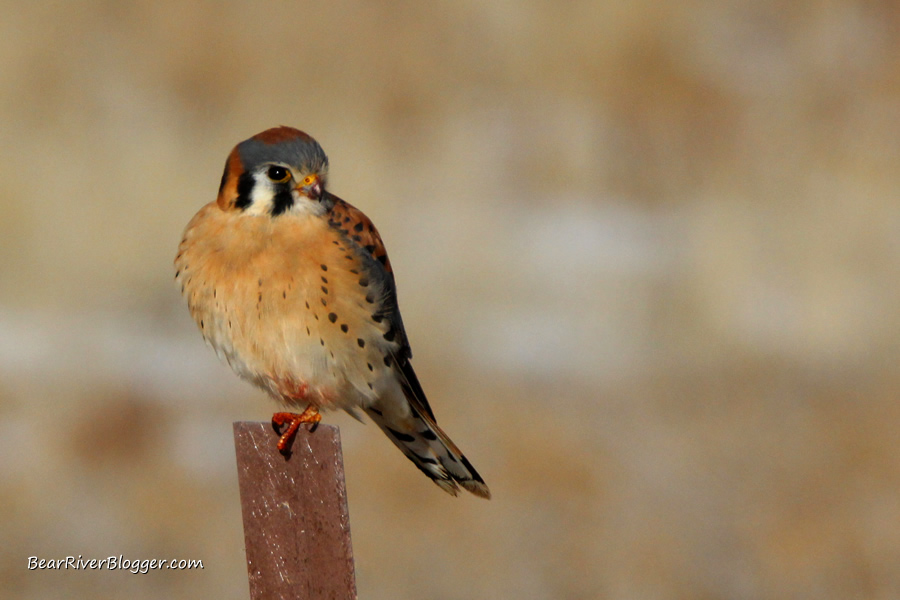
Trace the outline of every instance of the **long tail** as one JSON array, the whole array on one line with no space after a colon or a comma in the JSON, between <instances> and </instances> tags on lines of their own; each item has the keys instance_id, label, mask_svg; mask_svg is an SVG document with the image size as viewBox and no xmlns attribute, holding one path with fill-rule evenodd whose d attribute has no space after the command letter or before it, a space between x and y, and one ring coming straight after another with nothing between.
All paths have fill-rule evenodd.
<instances>
[{"instance_id":1,"label":"long tail","mask_svg":"<svg viewBox=\"0 0 900 600\"><path fill-rule=\"evenodd\" d=\"M371 407L365 410L370 417L417 467L437 484L443 490L454 496L458 495L459 486L480 497L490 499L490 490L475 469L458 448L435 422L431 416L424 413L411 405L414 419L413 429L401 431L391 427L378 407Z\"/></svg>"}]
</instances>

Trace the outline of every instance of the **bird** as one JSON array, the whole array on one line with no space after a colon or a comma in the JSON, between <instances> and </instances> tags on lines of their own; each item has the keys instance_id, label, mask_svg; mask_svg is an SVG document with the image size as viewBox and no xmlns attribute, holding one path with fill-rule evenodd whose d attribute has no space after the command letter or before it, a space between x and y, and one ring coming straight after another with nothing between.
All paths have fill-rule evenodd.
<instances>
[{"instance_id":1,"label":"bird","mask_svg":"<svg viewBox=\"0 0 900 600\"><path fill-rule=\"evenodd\" d=\"M395 276L380 234L365 213L328 191L328 158L315 138L295 128L282 126L268 129L236 145L227 158L216 199L203 206L186 226L174 263L175 280L204 339L238 376L263 390L287 410L273 414L272 424L281 435L276 447L286 455L301 424L319 424L322 411L343 410L360 420L363 411L423 473L449 494L457 496L460 488L489 500L489 487L456 445L439 426L411 363L412 353L398 306Z\"/></svg>"}]
</instances>

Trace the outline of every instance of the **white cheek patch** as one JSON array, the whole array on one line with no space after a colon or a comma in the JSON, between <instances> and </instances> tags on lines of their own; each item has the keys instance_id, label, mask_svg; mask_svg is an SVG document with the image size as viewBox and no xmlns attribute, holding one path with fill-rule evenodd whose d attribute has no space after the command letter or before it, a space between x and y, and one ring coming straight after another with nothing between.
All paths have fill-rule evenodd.
<instances>
[{"instance_id":1,"label":"white cheek patch","mask_svg":"<svg viewBox=\"0 0 900 600\"><path fill-rule=\"evenodd\" d=\"M250 195L251 204L244 210L244 214L258 216L266 214L271 211L275 192L271 185L267 179L257 178Z\"/></svg>"}]
</instances>

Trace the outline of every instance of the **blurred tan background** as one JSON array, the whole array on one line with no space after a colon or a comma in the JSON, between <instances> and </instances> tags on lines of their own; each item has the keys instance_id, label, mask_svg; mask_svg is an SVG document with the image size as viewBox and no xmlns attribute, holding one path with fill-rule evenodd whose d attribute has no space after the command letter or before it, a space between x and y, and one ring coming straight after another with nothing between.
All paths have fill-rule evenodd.
<instances>
[{"instance_id":1,"label":"blurred tan background","mask_svg":"<svg viewBox=\"0 0 900 600\"><path fill-rule=\"evenodd\" d=\"M375 599L557 598L828 599L900 597L900 203L900 9L892 2L417 2L266 3L262 2L3 2L0 30L0 589L14 598L248 598L231 429L233 420L267 420L275 404L237 378L205 347L174 287L172 261L184 224L216 193L225 157L235 143L273 125L294 125L316 136L331 158L331 190L370 214L388 244L418 373L440 420L489 482L495 499L449 498L423 477L376 429L336 414L326 419L342 428L360 598ZM26 570L27 556L100 558L121 554L128 558L201 558L203 571L114 572Z\"/></svg>"}]
</instances>

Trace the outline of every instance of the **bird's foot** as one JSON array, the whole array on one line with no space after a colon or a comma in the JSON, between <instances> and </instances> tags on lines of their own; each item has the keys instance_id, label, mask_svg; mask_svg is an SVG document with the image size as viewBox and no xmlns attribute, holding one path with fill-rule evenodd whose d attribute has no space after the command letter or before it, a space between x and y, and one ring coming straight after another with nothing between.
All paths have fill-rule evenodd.
<instances>
[{"instance_id":1,"label":"bird's foot","mask_svg":"<svg viewBox=\"0 0 900 600\"><path fill-rule=\"evenodd\" d=\"M314 431L317 425L321 420L321 416L315 406L309 405L302 413L280 412L273 414L272 419L272 426L276 433L281 433L280 429L282 425L288 424L287 428L281 436L277 445L278 450L283 454L289 453L292 443L301 424L308 423L313 423L312 431Z\"/></svg>"}]
</instances>

